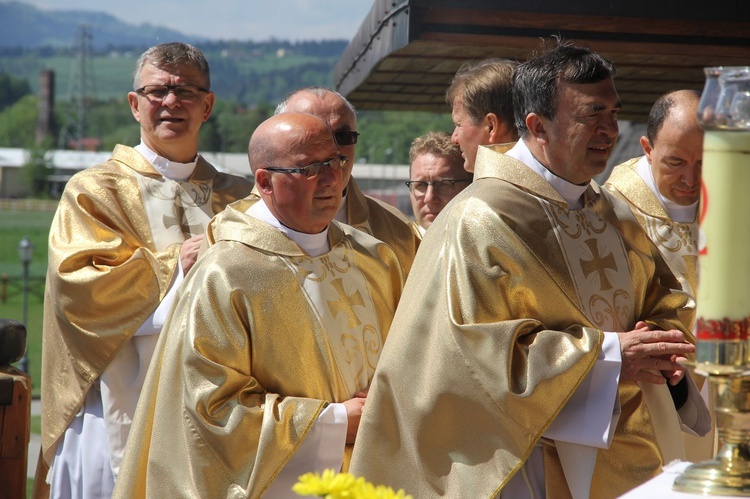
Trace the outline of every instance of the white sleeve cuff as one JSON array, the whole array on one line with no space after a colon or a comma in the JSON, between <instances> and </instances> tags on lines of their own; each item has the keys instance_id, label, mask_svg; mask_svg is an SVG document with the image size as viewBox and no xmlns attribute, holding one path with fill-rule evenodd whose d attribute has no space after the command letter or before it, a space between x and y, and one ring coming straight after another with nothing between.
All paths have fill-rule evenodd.
<instances>
[{"instance_id":1,"label":"white sleeve cuff","mask_svg":"<svg viewBox=\"0 0 750 499\"><path fill-rule=\"evenodd\" d=\"M601 354L592 368L544 434L545 437L553 440L600 448L608 448L611 443L620 413L618 390L621 366L621 355L617 333L605 333Z\"/></svg>"},{"instance_id":2,"label":"white sleeve cuff","mask_svg":"<svg viewBox=\"0 0 750 499\"><path fill-rule=\"evenodd\" d=\"M178 266L168 290L165 296L156 309L144 322L135 333L135 336L152 335L160 332L165 322L174 300L177 290L184 279L184 273L181 262L178 257Z\"/></svg>"}]
</instances>

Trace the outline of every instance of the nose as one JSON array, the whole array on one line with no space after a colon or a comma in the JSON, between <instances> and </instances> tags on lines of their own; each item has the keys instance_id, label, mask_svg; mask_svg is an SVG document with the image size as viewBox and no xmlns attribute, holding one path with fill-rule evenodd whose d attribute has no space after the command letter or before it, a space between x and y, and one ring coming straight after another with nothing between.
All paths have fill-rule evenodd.
<instances>
[{"instance_id":1,"label":"nose","mask_svg":"<svg viewBox=\"0 0 750 499\"><path fill-rule=\"evenodd\" d=\"M170 108L175 107L181 105L181 101L176 95L173 89L169 89L167 93L162 100L162 106Z\"/></svg>"},{"instance_id":2,"label":"nose","mask_svg":"<svg viewBox=\"0 0 750 499\"><path fill-rule=\"evenodd\" d=\"M317 176L319 183L323 185L335 185L336 183L340 184L342 176L342 168L338 168L334 169L329 166L326 166L321 169Z\"/></svg>"},{"instance_id":3,"label":"nose","mask_svg":"<svg viewBox=\"0 0 750 499\"><path fill-rule=\"evenodd\" d=\"M700 183L701 177L701 165L700 163L694 164L685 169L682 176L682 181L688 186L692 186Z\"/></svg>"},{"instance_id":4,"label":"nose","mask_svg":"<svg viewBox=\"0 0 750 499\"><path fill-rule=\"evenodd\" d=\"M458 126L456 126L455 125L454 130L451 136L451 143L457 146L459 146L458 137Z\"/></svg>"},{"instance_id":5,"label":"nose","mask_svg":"<svg viewBox=\"0 0 750 499\"><path fill-rule=\"evenodd\" d=\"M617 120L616 115L612 114L605 114L600 121L599 126L599 131L607 136L612 139L616 138L619 133L619 126Z\"/></svg>"},{"instance_id":6,"label":"nose","mask_svg":"<svg viewBox=\"0 0 750 499\"><path fill-rule=\"evenodd\" d=\"M431 185L427 185L423 198L424 203L429 203L433 201L438 197L439 197L436 191L434 184L429 184Z\"/></svg>"}]
</instances>

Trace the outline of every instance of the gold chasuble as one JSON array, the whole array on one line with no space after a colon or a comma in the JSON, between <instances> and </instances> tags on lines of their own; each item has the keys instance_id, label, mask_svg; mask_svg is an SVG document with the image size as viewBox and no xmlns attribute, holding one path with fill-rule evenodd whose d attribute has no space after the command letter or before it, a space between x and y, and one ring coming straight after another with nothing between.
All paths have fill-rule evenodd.
<instances>
[{"instance_id":1,"label":"gold chasuble","mask_svg":"<svg viewBox=\"0 0 750 499\"><path fill-rule=\"evenodd\" d=\"M489 147L479 147L473 183L453 199L451 210L437 219L426 234L404 291L364 410L350 471L375 483L403 489L416 497L495 497L521 467L537 444L543 445L546 497L570 497L554 443L541 437L585 377L600 354L604 331L629 331L640 319L660 328L685 330L677 314L689 302L685 294L672 291L679 285L626 206L600 190L593 181L584 194L585 207L573 211L547 181L524 164ZM621 412L610 449L598 449L589 497L615 497L659 473L662 460L649 407L638 383L624 382L618 387ZM666 385L659 385L665 398L672 404Z\"/></svg>"},{"instance_id":2,"label":"gold chasuble","mask_svg":"<svg viewBox=\"0 0 750 499\"><path fill-rule=\"evenodd\" d=\"M684 291L695 299L697 288L697 273L699 230L698 220L688 223L676 222L670 218L663 206L635 169L641 158L634 158L614 168L604 187L629 204L638 221L658 248L672 271L679 280ZM691 331L693 325L689 324Z\"/></svg>"},{"instance_id":3,"label":"gold chasuble","mask_svg":"<svg viewBox=\"0 0 750 499\"><path fill-rule=\"evenodd\" d=\"M394 207L380 200L364 195L352 176L348 184L346 199L347 224L373 236L389 245L396 253L401 264L404 275L408 275L415 255L422 237L422 233L417 225Z\"/></svg>"},{"instance_id":4,"label":"gold chasuble","mask_svg":"<svg viewBox=\"0 0 750 499\"><path fill-rule=\"evenodd\" d=\"M638 172L639 161L645 161L644 157L632 159L615 167L604 186L607 190L629 204L633 213L650 238L659 249L664 259L680 282L684 291L694 300L697 293L699 244L699 224L697 214L695 220L689 223L676 222L671 217ZM705 461L713 458L717 447L715 428L705 436L701 437L682 432L687 460L693 462ZM693 378L699 388L703 387L705 376L694 375ZM687 325L693 337L694 321ZM712 395L709 400L715 400Z\"/></svg>"},{"instance_id":5,"label":"gold chasuble","mask_svg":"<svg viewBox=\"0 0 750 499\"><path fill-rule=\"evenodd\" d=\"M50 229L49 260L45 297L42 384L42 451L45 465L49 466L60 438L81 407L87 393L119 352L129 341L142 323L151 315L165 295L176 271L181 243L188 238L202 233L210 218L229 203L248 195L252 186L245 178L220 173L200 156L189 181L179 182L163 178L144 157L132 148L118 145L107 162L76 173L68 182ZM46 473L42 466L37 477L43 483Z\"/></svg>"},{"instance_id":6,"label":"gold chasuble","mask_svg":"<svg viewBox=\"0 0 750 499\"><path fill-rule=\"evenodd\" d=\"M393 249L372 237L334 220L329 227L330 251L313 258L279 230L243 212L252 203L245 199L229 207L209 224L206 241L210 244L186 278L159 339L133 425L114 496L122 498L173 497L261 497L300 446L321 412L329 403L345 401L370 384L402 289L403 276Z\"/></svg>"}]
</instances>

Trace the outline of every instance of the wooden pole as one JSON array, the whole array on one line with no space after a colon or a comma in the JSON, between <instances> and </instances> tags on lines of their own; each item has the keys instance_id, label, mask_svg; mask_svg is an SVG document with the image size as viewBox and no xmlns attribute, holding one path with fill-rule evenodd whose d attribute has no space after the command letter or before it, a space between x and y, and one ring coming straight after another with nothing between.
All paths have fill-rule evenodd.
<instances>
[{"instance_id":1,"label":"wooden pole","mask_svg":"<svg viewBox=\"0 0 750 499\"><path fill-rule=\"evenodd\" d=\"M26 498L28 447L30 436L31 392L31 379L29 375L11 365L22 357L26 350L26 330L23 324L13 320L0 319L0 468L3 478L0 488L0 498Z\"/></svg>"}]
</instances>

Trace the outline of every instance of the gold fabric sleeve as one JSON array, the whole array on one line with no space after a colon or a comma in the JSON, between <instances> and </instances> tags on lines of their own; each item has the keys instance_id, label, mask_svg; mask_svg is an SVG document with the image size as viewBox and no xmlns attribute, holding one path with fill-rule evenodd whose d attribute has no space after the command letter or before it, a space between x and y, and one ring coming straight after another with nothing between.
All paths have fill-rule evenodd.
<instances>
[{"instance_id":1,"label":"gold fabric sleeve","mask_svg":"<svg viewBox=\"0 0 750 499\"><path fill-rule=\"evenodd\" d=\"M58 440L81 407L87 392L122 346L159 304L170 284L176 267L181 245L173 245L165 251L156 251L150 227L144 211L137 175L160 176L142 156L130 147L116 146L110 161L75 174L68 183L51 226L49 240L49 262L45 295L42 382L42 447L46 463L50 464ZM247 180L219 173L200 157L191 182L208 184L208 188L213 188L212 205L217 208L249 193L252 186Z\"/></svg>"}]
</instances>

